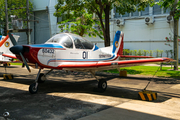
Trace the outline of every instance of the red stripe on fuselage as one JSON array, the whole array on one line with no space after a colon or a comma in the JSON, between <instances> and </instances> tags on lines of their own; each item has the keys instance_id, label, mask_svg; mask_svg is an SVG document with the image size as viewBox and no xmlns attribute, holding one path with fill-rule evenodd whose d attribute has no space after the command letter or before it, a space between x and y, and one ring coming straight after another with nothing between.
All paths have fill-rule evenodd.
<instances>
[{"instance_id":1,"label":"red stripe on fuselage","mask_svg":"<svg viewBox=\"0 0 180 120\"><path fill-rule=\"evenodd\" d=\"M38 55L39 50L44 48L37 47L37 48L29 46L30 45L24 45L24 47L29 47L29 52L24 52L23 55L25 58L26 59L27 57L28 61L26 62L30 63L34 63L33 64L37 63L41 68L49 68L58 69L62 69L64 67L76 67L74 66L76 65L64 65L66 66L62 65L61 67L61 65L57 67L54 67L42 64L38 59L37 57ZM61 62L81 62L85 63L87 62L87 64L79 65L81 66L76 66L77 67L95 67L97 66L96 63L92 65L93 64L89 65L91 64L88 65L89 62L100 62L98 61L63 61L65 60L61 61L60 59ZM47 48L50 49L56 49L65 50L64 48ZM99 63L99 66L102 66L108 64L106 63ZM110 60L107 61L112 61L117 59L118 57L117 55L114 59ZM16 55L18 59L20 59L22 61L21 57L18 55ZM52 60L54 61L50 61L53 62L57 62L58 60Z\"/></svg>"}]
</instances>

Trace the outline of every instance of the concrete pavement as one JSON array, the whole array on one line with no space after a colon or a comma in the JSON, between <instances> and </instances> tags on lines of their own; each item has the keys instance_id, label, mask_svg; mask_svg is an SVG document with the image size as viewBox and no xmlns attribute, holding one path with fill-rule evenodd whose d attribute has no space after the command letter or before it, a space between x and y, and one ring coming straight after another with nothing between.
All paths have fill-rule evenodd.
<instances>
[{"instance_id":1,"label":"concrete pavement","mask_svg":"<svg viewBox=\"0 0 180 120\"><path fill-rule=\"evenodd\" d=\"M174 119L179 120L180 118L180 99L174 98L173 98L163 103L156 103L143 101L133 100L124 103L116 106L112 108L96 113L86 117L78 119L79 120L170 120Z\"/></svg>"},{"instance_id":2,"label":"concrete pavement","mask_svg":"<svg viewBox=\"0 0 180 120\"><path fill-rule=\"evenodd\" d=\"M176 84L166 89L160 90L158 94L164 93L170 96L175 96L163 102L153 102L137 100L133 100L127 101L123 103L113 107L99 112L79 119L77 120L180 120L180 84Z\"/></svg>"},{"instance_id":3,"label":"concrete pavement","mask_svg":"<svg viewBox=\"0 0 180 120\"><path fill-rule=\"evenodd\" d=\"M10 114L10 119L15 120L15 119L22 120L40 120L38 119L47 120L76 120L74 119L83 120L135 120L165 120L180 119L180 80L176 79L166 78L154 78L152 82L149 85L147 89L148 90L156 91L159 94L157 100L150 102L138 100L138 91L141 91L146 86L150 79L150 77L146 76L128 75L128 77L124 78L119 77L118 74L113 74L101 73L97 74L97 78L107 80L108 84L108 88L103 94L93 90L97 87L97 83L94 77L87 73L78 73L74 74L56 70L51 73L48 77L48 80L44 83L39 85L39 90L37 94L31 95L28 91L29 85L33 83L35 78L38 70L33 68L31 74L24 68L19 67L21 66L12 66L6 69L8 73L13 73L15 79L11 80L4 80L1 76L0 81L0 120L5 120L2 116L6 109ZM0 66L0 74L4 73L4 68ZM49 70L44 70L41 72L46 72Z\"/></svg>"}]
</instances>

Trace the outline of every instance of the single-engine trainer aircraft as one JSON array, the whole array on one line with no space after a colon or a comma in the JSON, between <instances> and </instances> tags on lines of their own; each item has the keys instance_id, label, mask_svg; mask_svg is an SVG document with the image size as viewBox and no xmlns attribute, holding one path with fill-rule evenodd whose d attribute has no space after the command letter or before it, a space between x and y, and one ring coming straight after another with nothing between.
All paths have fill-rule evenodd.
<instances>
[{"instance_id":1,"label":"single-engine trainer aircraft","mask_svg":"<svg viewBox=\"0 0 180 120\"><path fill-rule=\"evenodd\" d=\"M120 67L124 67L144 64L144 63L167 62L171 61L173 59L165 58L153 58L134 60L130 60L118 61L120 57L125 57L122 55L123 49L123 39L124 35L122 31L117 31L114 38L113 45L108 47L100 48L83 38L77 35L69 33L63 33L57 34L51 38L46 42L44 44L24 45L17 45L17 44L13 36L9 33L10 39L11 39L14 46L10 48L10 51L15 54L18 59L24 62L24 63L29 71L30 72L31 71L29 67L30 66L34 66L35 68L39 68L39 71L36 78L35 83L31 84L29 88L29 92L33 94L37 92L38 90L38 83L42 83L46 79L46 75L52 71L54 69L66 70L73 71L84 71L92 73L93 76L97 79L98 83L98 88L104 91L106 90L107 86L107 82L104 80L100 80L95 76L95 72L101 70L114 69L118 69L118 71ZM47 68L51 69L50 71L45 74L41 73L40 74L42 68Z\"/></svg>"},{"instance_id":2,"label":"single-engine trainer aircraft","mask_svg":"<svg viewBox=\"0 0 180 120\"><path fill-rule=\"evenodd\" d=\"M8 49L13 46L13 45L10 39L9 38L8 34L7 36L0 36L0 64L7 65L7 63L12 62L12 59L10 58L14 58L15 60L16 56ZM15 39L15 41L17 41L19 37L20 36L13 35ZM6 56L4 56L5 53Z\"/></svg>"}]
</instances>

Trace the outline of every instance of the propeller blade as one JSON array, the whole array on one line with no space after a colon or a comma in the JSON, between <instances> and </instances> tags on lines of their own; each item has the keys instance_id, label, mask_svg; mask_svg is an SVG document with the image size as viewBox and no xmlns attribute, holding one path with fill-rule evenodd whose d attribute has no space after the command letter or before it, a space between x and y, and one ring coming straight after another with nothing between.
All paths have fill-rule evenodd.
<instances>
[{"instance_id":1,"label":"propeller blade","mask_svg":"<svg viewBox=\"0 0 180 120\"><path fill-rule=\"evenodd\" d=\"M11 33L8 33L9 36L11 41L15 47L16 44L17 46L17 43L14 37L13 37Z\"/></svg>"},{"instance_id":2,"label":"propeller blade","mask_svg":"<svg viewBox=\"0 0 180 120\"><path fill-rule=\"evenodd\" d=\"M22 59L23 59L23 63L24 63L29 72L31 72L31 71L24 57L21 52L19 53Z\"/></svg>"}]
</instances>

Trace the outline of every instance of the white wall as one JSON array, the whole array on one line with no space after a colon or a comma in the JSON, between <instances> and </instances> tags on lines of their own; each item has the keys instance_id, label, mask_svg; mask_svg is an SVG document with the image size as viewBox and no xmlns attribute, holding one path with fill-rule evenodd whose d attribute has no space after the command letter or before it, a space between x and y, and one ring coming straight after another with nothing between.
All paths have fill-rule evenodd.
<instances>
[{"instance_id":1,"label":"white wall","mask_svg":"<svg viewBox=\"0 0 180 120\"><path fill-rule=\"evenodd\" d=\"M119 27L117 26L115 21L120 18L113 18L113 15L111 15L110 29L110 33L111 43L112 43L116 31L118 30L123 31L125 36L124 39L124 49L137 50L141 49L148 50L164 50L162 51L173 49L171 47L164 45L165 41L165 37L169 37L169 33L172 33L173 29L173 22L167 24L166 17L169 14L163 14L163 11L162 14L158 15L154 15L154 18L155 22L151 25L146 25L144 20L145 16L141 16L131 17L131 13L129 17L125 17L125 22L124 26ZM58 27L57 22L57 18L53 15L55 11L55 10L54 6L57 4L57 0L31 0L31 2L33 2L34 7L34 11L43 10L45 10L47 5L48 7L49 18L50 36L52 36L55 34L60 32L60 30ZM98 48L99 47L104 47L104 41L102 40L98 37L95 38L86 36L85 38L92 41L93 43L97 43ZM149 14L153 15L152 14L152 12L153 8L149 8ZM164 52L163 56L165 57L166 55ZM179 53L179 58L180 56L180 51ZM113 13L113 10L110 12Z\"/></svg>"},{"instance_id":2,"label":"white wall","mask_svg":"<svg viewBox=\"0 0 180 120\"><path fill-rule=\"evenodd\" d=\"M144 19L131 19L125 20L125 25L121 27L116 26L116 24L114 24L115 28L115 30L119 30L123 31L125 35L124 40L124 49L137 50L141 49L148 50L164 50L162 51L170 50L174 48L163 44L166 42L165 37L170 37L169 34L170 32L173 36L173 22L169 23L167 23L166 18L166 16L162 16L164 17L155 17L155 21L154 23L150 25L146 25ZM166 53L164 51L163 55L165 57L166 57ZM180 52L179 55L180 57Z\"/></svg>"}]
</instances>

